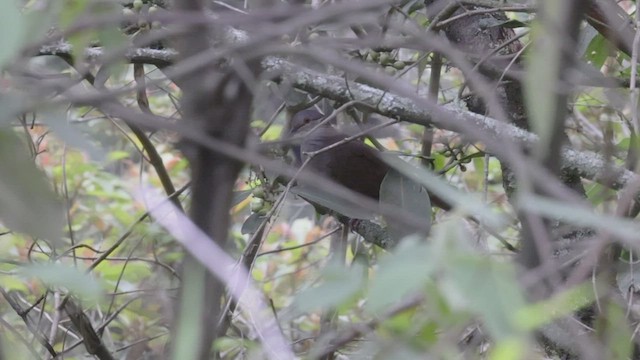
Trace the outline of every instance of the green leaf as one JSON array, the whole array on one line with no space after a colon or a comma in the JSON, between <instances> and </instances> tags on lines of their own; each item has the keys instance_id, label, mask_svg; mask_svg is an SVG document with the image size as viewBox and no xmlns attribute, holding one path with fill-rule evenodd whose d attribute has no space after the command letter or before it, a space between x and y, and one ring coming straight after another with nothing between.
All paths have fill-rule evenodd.
<instances>
[{"instance_id":1,"label":"green leaf","mask_svg":"<svg viewBox=\"0 0 640 360\"><path fill-rule=\"evenodd\" d=\"M523 334L517 325L514 314L525 306L525 300L516 277L517 272L512 264L500 262L481 255L473 248L468 239L472 237L459 220L442 223L435 227L429 252L430 258L424 260L436 263L439 267L440 288L444 297L452 308L456 309L459 314L465 310L481 317L487 329L493 338L497 340L502 340Z\"/></svg>"},{"instance_id":2,"label":"green leaf","mask_svg":"<svg viewBox=\"0 0 640 360\"><path fill-rule=\"evenodd\" d=\"M21 112L25 102L24 97L19 95L14 92L9 92L0 95L0 126L4 126L10 124L15 115Z\"/></svg>"},{"instance_id":3,"label":"green leaf","mask_svg":"<svg viewBox=\"0 0 640 360\"><path fill-rule=\"evenodd\" d=\"M25 293L29 293L29 289L27 285L24 280L18 278L18 277L10 275L0 274L0 286L6 291L20 291Z\"/></svg>"},{"instance_id":4,"label":"green leaf","mask_svg":"<svg viewBox=\"0 0 640 360\"><path fill-rule=\"evenodd\" d=\"M516 338L508 338L501 341L497 342L493 348L491 349L489 359L492 360L504 360L519 359L526 358L525 356L527 348L527 344L519 338L515 337Z\"/></svg>"},{"instance_id":5,"label":"green leaf","mask_svg":"<svg viewBox=\"0 0 640 360\"><path fill-rule=\"evenodd\" d=\"M583 226L606 232L613 236L617 236L625 241L636 241L638 232L640 234L640 225L635 221L625 219L615 216L597 213L588 208L550 199L545 197L521 193L518 199L518 204L521 209L527 211L574 225Z\"/></svg>"},{"instance_id":6,"label":"green leaf","mask_svg":"<svg viewBox=\"0 0 640 360\"><path fill-rule=\"evenodd\" d=\"M597 69L600 69L609 55L609 51L610 43L601 34L597 34L591 41L585 51L584 56L587 62L593 66Z\"/></svg>"},{"instance_id":7,"label":"green leaf","mask_svg":"<svg viewBox=\"0 0 640 360\"><path fill-rule=\"evenodd\" d=\"M57 198L53 192L49 183L44 175L35 165L28 155L28 151L21 143L16 134L9 130L0 129L0 161L2 168L0 175L0 220L9 228L15 231L27 233L35 237L57 241L61 237L64 213Z\"/></svg>"},{"instance_id":8,"label":"green leaf","mask_svg":"<svg viewBox=\"0 0 640 360\"><path fill-rule=\"evenodd\" d=\"M397 207L415 215L423 219L427 228L431 227L432 208L428 193L420 184L403 175L392 168L384 178L380 188L380 203L387 204ZM408 235L415 233L413 229L385 217L388 226L387 228L391 238L398 242Z\"/></svg>"},{"instance_id":9,"label":"green leaf","mask_svg":"<svg viewBox=\"0 0 640 360\"><path fill-rule=\"evenodd\" d=\"M107 155L107 159L110 161L117 161L130 158L131 156L132 155L128 152L123 150L116 150L109 152Z\"/></svg>"},{"instance_id":10,"label":"green leaf","mask_svg":"<svg viewBox=\"0 0 640 360\"><path fill-rule=\"evenodd\" d=\"M416 54L420 60L416 65L417 75L417 82L416 84L419 89L420 86L420 81L425 71L427 66L430 62L429 56L424 56L423 52L418 52L420 53Z\"/></svg>"},{"instance_id":11,"label":"green leaf","mask_svg":"<svg viewBox=\"0 0 640 360\"><path fill-rule=\"evenodd\" d=\"M89 0L73 0L69 1L62 1L66 4L62 7L62 11L60 14L60 26L65 28L71 25L78 18L84 13L87 6L89 4Z\"/></svg>"},{"instance_id":12,"label":"green leaf","mask_svg":"<svg viewBox=\"0 0 640 360\"><path fill-rule=\"evenodd\" d=\"M125 262L123 261L115 263L103 262L98 265L94 271L102 276L103 279L110 281L116 281L121 278L127 281L134 283L139 282L153 274L152 273L149 264L140 262Z\"/></svg>"},{"instance_id":13,"label":"green leaf","mask_svg":"<svg viewBox=\"0 0 640 360\"><path fill-rule=\"evenodd\" d=\"M593 183L586 187L586 193L587 197L592 204L595 205L601 204L604 200L616 199L616 191L612 189L597 183Z\"/></svg>"},{"instance_id":14,"label":"green leaf","mask_svg":"<svg viewBox=\"0 0 640 360\"><path fill-rule=\"evenodd\" d=\"M487 226L495 228L499 228L505 224L505 219L496 213L489 207L482 203L478 196L468 193L463 193L453 187L448 183L425 168L421 166L415 166L404 161L392 154L383 154L382 159L392 167L410 179L420 184L446 202L450 204L460 212L472 215L478 219Z\"/></svg>"},{"instance_id":15,"label":"green leaf","mask_svg":"<svg viewBox=\"0 0 640 360\"><path fill-rule=\"evenodd\" d=\"M424 242L420 242L417 237L407 239L401 243L399 245L393 254L388 254L379 261L379 267L374 278L372 278L367 298L367 308L371 311L375 313L382 311L390 305L404 299L409 295L423 290L426 284L429 280L435 267L434 263L427 260L429 257L429 246Z\"/></svg>"},{"instance_id":16,"label":"green leaf","mask_svg":"<svg viewBox=\"0 0 640 360\"><path fill-rule=\"evenodd\" d=\"M294 306L296 310L303 312L326 308L335 308L353 298L356 294L360 292L365 280L367 272L366 267L358 262L356 262L349 268L345 268L345 266L331 261L323 270L322 275L322 282L319 286L305 290L294 299Z\"/></svg>"},{"instance_id":17,"label":"green leaf","mask_svg":"<svg viewBox=\"0 0 640 360\"><path fill-rule=\"evenodd\" d=\"M27 277L36 277L48 286L56 288L63 288L84 300L91 301L98 301L102 295L102 288L98 282L91 276L74 267L53 263L44 263L42 264L33 264L23 267L20 271L21 275Z\"/></svg>"},{"instance_id":18,"label":"green leaf","mask_svg":"<svg viewBox=\"0 0 640 360\"><path fill-rule=\"evenodd\" d=\"M79 131L77 127L69 124L67 118L66 112L60 109L56 111L50 111L43 114L40 119L53 130L56 135L67 144L72 147L86 152L93 161L103 161L106 157L104 152L88 140L86 135Z\"/></svg>"},{"instance_id":19,"label":"green leaf","mask_svg":"<svg viewBox=\"0 0 640 360\"><path fill-rule=\"evenodd\" d=\"M280 139L284 131L283 126L278 124L272 124L263 135L261 139L264 141L274 141Z\"/></svg>"},{"instance_id":20,"label":"green leaf","mask_svg":"<svg viewBox=\"0 0 640 360\"><path fill-rule=\"evenodd\" d=\"M239 191L234 191L233 194L232 202L231 207L233 207L237 205L246 199L252 192L252 190L243 190Z\"/></svg>"},{"instance_id":21,"label":"green leaf","mask_svg":"<svg viewBox=\"0 0 640 360\"><path fill-rule=\"evenodd\" d=\"M564 117L558 117L559 106L565 104L559 104L564 98L558 91L557 87L562 76L561 72L565 48L562 46L563 36L559 36L551 24L558 23L562 17L562 2L555 0L542 0L540 9L543 10L532 28L533 47L527 62L527 68L524 86L527 110L531 120L532 128L540 139L536 147L536 158L541 159L546 159L551 148L551 143L556 135L557 121L564 121Z\"/></svg>"},{"instance_id":22,"label":"green leaf","mask_svg":"<svg viewBox=\"0 0 640 360\"><path fill-rule=\"evenodd\" d=\"M182 291L183 295L178 303L177 318L176 324L174 329L175 333L172 338L173 345L172 350L171 359L194 359L198 358L198 349L200 345L199 339L201 339L205 328L199 325L202 321L201 314L201 310L204 309L205 290L203 284L206 284L207 271L201 264L196 262L193 258L189 258L184 265L182 283Z\"/></svg>"},{"instance_id":23,"label":"green leaf","mask_svg":"<svg viewBox=\"0 0 640 360\"><path fill-rule=\"evenodd\" d=\"M604 340L606 345L605 354L605 359L620 360L631 359L634 346L632 338L634 338L624 309L619 305L612 301L606 303L606 310L601 316L596 323L596 332L599 338Z\"/></svg>"},{"instance_id":24,"label":"green leaf","mask_svg":"<svg viewBox=\"0 0 640 360\"><path fill-rule=\"evenodd\" d=\"M524 298L521 293L515 276L516 270L509 264L492 261L475 255L461 255L455 257L452 262L456 266L450 266L447 271L448 281L448 286L464 301L465 307L477 314L481 315L488 330L497 339L504 339L512 336L516 328L513 314L524 306Z\"/></svg>"},{"instance_id":25,"label":"green leaf","mask_svg":"<svg viewBox=\"0 0 640 360\"><path fill-rule=\"evenodd\" d=\"M262 216L257 213L253 213L248 217L242 225L241 229L241 233L244 235L249 234L254 234L257 230L260 225L265 221L266 217Z\"/></svg>"},{"instance_id":26,"label":"green leaf","mask_svg":"<svg viewBox=\"0 0 640 360\"><path fill-rule=\"evenodd\" d=\"M515 316L516 322L521 329L528 331L536 329L551 322L556 319L564 317L590 304L595 300L591 283L586 283L555 295L551 298L520 309L516 311Z\"/></svg>"},{"instance_id":27,"label":"green leaf","mask_svg":"<svg viewBox=\"0 0 640 360\"><path fill-rule=\"evenodd\" d=\"M26 29L24 19L19 9L17 1L0 1L0 33L3 34L0 41L0 68L4 67L8 61L14 57L23 44L24 39L25 41Z\"/></svg>"}]
</instances>

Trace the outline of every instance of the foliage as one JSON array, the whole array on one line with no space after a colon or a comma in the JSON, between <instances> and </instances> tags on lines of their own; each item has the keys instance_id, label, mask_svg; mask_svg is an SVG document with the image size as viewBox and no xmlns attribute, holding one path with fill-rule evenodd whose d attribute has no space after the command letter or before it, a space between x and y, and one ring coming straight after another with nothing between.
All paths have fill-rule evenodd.
<instances>
[{"instance_id":1,"label":"foliage","mask_svg":"<svg viewBox=\"0 0 640 360\"><path fill-rule=\"evenodd\" d=\"M435 14L430 1L349 2L299 7L284 3L270 8L239 1L207 1L207 12L190 1L111 1L1 2L0 27L6 33L0 49L0 224L0 339L4 358L128 359L193 357L235 359L273 357L273 342L282 337L296 358L456 358L521 359L553 357L635 359L637 307L633 299L636 275L638 127L637 56L611 44L611 33L584 26L575 40L562 20L565 3L546 1L539 9L517 2L479 2L455 13L440 8ZM312 105L336 116L339 127L349 134L367 133L366 144L394 153L384 159L393 169L381 186L381 208L371 209L319 176L299 174L287 150L287 114ZM458 21L468 21L477 36L497 31L520 37L490 53L442 39ZM208 95L226 96L244 85L252 90L249 130L240 145L230 140L235 118L224 117L246 111ZM505 84L524 87L523 113L535 135L492 120L517 120ZM234 269L221 268L217 283L189 272L204 263L208 270L222 263L223 254L237 260ZM201 327L208 315L196 294L212 293L223 317ZM260 60L296 64L301 73L261 73ZM243 164L231 191L220 196L227 164ZM202 210L211 193L230 215L207 218ZM562 24L557 38L540 13L552 10ZM368 236L379 228L394 246L385 248ZM361 90L371 90L368 101L338 101ZM204 243L220 245L220 249L201 254L207 261L193 262ZM451 210L433 209L430 192L453 206ZM319 215L302 197L328 209L335 216ZM401 122L382 128L381 113ZM191 233L183 211L203 230ZM212 166L204 170L194 165L210 156ZM154 200L160 197L175 206L169 211ZM469 96L489 105L479 112ZM342 84L334 89L328 79L338 76ZM346 225L371 233L340 231ZM242 268L250 269L250 281L244 284ZM501 65L496 78L489 65ZM486 127L476 126L468 120L485 121ZM397 106L399 98L415 106ZM595 15L579 16L578 25Z\"/></svg>"}]
</instances>

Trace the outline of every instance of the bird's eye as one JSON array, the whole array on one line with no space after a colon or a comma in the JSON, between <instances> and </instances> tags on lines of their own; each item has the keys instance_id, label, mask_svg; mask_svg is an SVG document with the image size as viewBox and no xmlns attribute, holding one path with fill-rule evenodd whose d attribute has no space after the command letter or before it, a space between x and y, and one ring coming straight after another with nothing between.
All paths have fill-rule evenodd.
<instances>
[{"instance_id":1,"label":"bird's eye","mask_svg":"<svg viewBox=\"0 0 640 360\"><path fill-rule=\"evenodd\" d=\"M311 119L309 118L305 118L304 121L305 125L306 124L311 122Z\"/></svg>"}]
</instances>

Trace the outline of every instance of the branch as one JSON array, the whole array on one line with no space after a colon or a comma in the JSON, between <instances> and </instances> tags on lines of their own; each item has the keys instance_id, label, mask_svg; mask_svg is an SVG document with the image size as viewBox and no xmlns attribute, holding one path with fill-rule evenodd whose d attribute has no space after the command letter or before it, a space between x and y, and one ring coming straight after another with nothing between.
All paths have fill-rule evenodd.
<instances>
[{"instance_id":1,"label":"branch","mask_svg":"<svg viewBox=\"0 0 640 360\"><path fill-rule=\"evenodd\" d=\"M172 49L162 49L162 50L146 48L137 48L126 51L124 56L127 61L134 64L138 63L155 65L160 68L168 66L174 63L178 57L178 53ZM71 44L64 42L60 42L56 44L42 46L37 54L39 56L52 55L64 58L69 58L73 57ZM105 57L105 53L101 47L90 47L85 49L84 54L85 61L95 62L100 60Z\"/></svg>"},{"instance_id":2,"label":"branch","mask_svg":"<svg viewBox=\"0 0 640 360\"><path fill-rule=\"evenodd\" d=\"M344 78L322 73L296 65L281 58L267 56L262 62L262 70L275 74L289 82L296 88L340 102L357 101L370 105L375 113L409 122L427 126L433 125L446 130L460 131L460 124L466 124L467 127L481 129L497 143L506 140L514 141L526 146L530 146L538 142L536 135L512 125L453 106L430 107L425 109L423 102L419 104L413 99L392 94L383 90L359 83L349 82L347 87ZM607 163L603 157L591 151L578 151L569 147L564 147L562 153L562 170L576 171L584 178L599 182L616 189L620 189L637 175L633 172ZM178 53L173 50L136 49L127 52L127 60L133 62L144 62L158 66L169 66L175 59ZM71 45L62 43L41 48L39 55L71 56ZM89 59L98 60L104 56L100 47L86 49L85 55Z\"/></svg>"}]
</instances>

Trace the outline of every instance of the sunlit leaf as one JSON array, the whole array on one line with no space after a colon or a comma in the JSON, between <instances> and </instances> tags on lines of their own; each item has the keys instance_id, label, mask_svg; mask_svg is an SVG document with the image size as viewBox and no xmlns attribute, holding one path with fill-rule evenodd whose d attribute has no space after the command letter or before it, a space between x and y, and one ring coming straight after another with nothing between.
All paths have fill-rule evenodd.
<instances>
[{"instance_id":1,"label":"sunlit leaf","mask_svg":"<svg viewBox=\"0 0 640 360\"><path fill-rule=\"evenodd\" d=\"M7 291L11 291L13 290L17 291L28 292L28 287L24 280L12 275L8 275L0 274L0 287Z\"/></svg>"},{"instance_id":2,"label":"sunlit leaf","mask_svg":"<svg viewBox=\"0 0 640 360\"><path fill-rule=\"evenodd\" d=\"M489 360L505 360L520 359L524 358L526 352L527 346L525 342L518 338L508 338L500 341L495 344L490 351Z\"/></svg>"},{"instance_id":3,"label":"sunlit leaf","mask_svg":"<svg viewBox=\"0 0 640 360\"><path fill-rule=\"evenodd\" d=\"M269 128L264 134L262 137L263 142L264 141L274 141L280 139L283 131L283 125L274 124L269 127Z\"/></svg>"},{"instance_id":4,"label":"sunlit leaf","mask_svg":"<svg viewBox=\"0 0 640 360\"><path fill-rule=\"evenodd\" d=\"M130 157L131 156L129 152L121 150L114 150L116 151L112 151L107 154L107 159L110 161L116 161L126 159Z\"/></svg>"},{"instance_id":5,"label":"sunlit leaf","mask_svg":"<svg viewBox=\"0 0 640 360\"><path fill-rule=\"evenodd\" d=\"M121 278L130 282L139 282L152 274L149 264L136 261L131 261L126 264L124 260L116 263L106 262L103 261L100 265L98 265L94 271L102 276L105 280L116 281Z\"/></svg>"},{"instance_id":6,"label":"sunlit leaf","mask_svg":"<svg viewBox=\"0 0 640 360\"><path fill-rule=\"evenodd\" d=\"M578 286L555 295L551 298L519 309L515 314L515 320L520 328L528 331L536 329L557 319L569 315L573 312L591 304L594 300L593 290L590 283Z\"/></svg>"}]
</instances>

